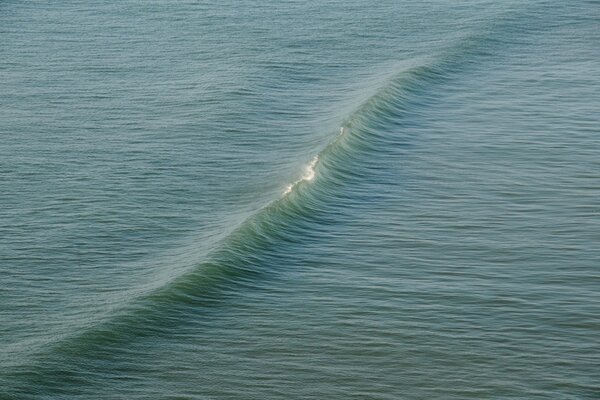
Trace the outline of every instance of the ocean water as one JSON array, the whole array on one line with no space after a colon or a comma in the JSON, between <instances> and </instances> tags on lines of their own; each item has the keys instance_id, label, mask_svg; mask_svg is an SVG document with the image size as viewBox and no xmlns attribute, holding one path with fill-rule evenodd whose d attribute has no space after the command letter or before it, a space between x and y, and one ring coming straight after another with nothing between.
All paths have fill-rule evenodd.
<instances>
[{"instance_id":1,"label":"ocean water","mask_svg":"<svg viewBox=\"0 0 600 400\"><path fill-rule=\"evenodd\" d=\"M600 399L600 2L578 0L489 1L321 0L291 1L31 1L0 1L0 399Z\"/></svg>"}]
</instances>

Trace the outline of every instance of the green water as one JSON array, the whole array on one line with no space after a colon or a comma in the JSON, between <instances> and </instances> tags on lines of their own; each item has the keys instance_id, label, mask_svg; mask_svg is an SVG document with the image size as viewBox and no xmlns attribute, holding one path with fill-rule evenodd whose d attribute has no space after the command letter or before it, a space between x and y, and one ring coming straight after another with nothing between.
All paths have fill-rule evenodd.
<instances>
[{"instance_id":1,"label":"green water","mask_svg":"<svg viewBox=\"0 0 600 400\"><path fill-rule=\"evenodd\" d=\"M600 397L600 9L598 1L301 1L125 2L0 1L0 399L594 399Z\"/></svg>"}]
</instances>

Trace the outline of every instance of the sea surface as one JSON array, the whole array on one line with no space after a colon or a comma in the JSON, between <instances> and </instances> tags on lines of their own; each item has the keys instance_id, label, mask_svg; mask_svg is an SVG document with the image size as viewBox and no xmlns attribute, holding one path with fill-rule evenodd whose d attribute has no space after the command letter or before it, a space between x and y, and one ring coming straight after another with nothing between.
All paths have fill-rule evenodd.
<instances>
[{"instance_id":1,"label":"sea surface","mask_svg":"<svg viewBox=\"0 0 600 400\"><path fill-rule=\"evenodd\" d=\"M38 1L0 1L0 399L320 399L600 399L600 2L579 0L490 1L404 0Z\"/></svg>"}]
</instances>

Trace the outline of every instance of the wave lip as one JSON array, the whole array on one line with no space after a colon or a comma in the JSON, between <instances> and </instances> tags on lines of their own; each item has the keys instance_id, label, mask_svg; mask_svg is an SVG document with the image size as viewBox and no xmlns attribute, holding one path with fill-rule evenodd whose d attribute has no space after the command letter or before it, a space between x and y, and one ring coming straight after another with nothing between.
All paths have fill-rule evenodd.
<instances>
[{"instance_id":1,"label":"wave lip","mask_svg":"<svg viewBox=\"0 0 600 400\"><path fill-rule=\"evenodd\" d=\"M288 194L292 191L295 186L304 181L312 181L315 177L315 168L319 160L319 155L315 155L306 167L304 173L301 178L292 183L287 186L283 194L284 196Z\"/></svg>"},{"instance_id":2,"label":"wave lip","mask_svg":"<svg viewBox=\"0 0 600 400\"><path fill-rule=\"evenodd\" d=\"M330 147L344 136L348 132L348 128L344 126L341 126L337 137L328 144L323 151L314 156L305 168L304 173L301 178L288 185L282 195L285 196L291 192L295 186L304 181L312 181L315 177L315 167L319 161L319 157L326 149Z\"/></svg>"}]
</instances>

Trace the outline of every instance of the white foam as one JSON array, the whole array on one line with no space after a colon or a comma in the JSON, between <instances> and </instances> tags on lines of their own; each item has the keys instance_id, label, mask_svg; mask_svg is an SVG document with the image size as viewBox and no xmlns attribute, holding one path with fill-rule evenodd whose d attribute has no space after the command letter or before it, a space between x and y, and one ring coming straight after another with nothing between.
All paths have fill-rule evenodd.
<instances>
[{"instance_id":1,"label":"white foam","mask_svg":"<svg viewBox=\"0 0 600 400\"><path fill-rule=\"evenodd\" d=\"M294 187L299 183L303 181L312 181L315 176L315 168L317 163L319 159L318 155L313 158L305 168L303 176L299 179L293 183L287 186L283 194L286 195L291 192Z\"/></svg>"},{"instance_id":2,"label":"white foam","mask_svg":"<svg viewBox=\"0 0 600 400\"><path fill-rule=\"evenodd\" d=\"M314 169L318 160L318 156L315 156L310 162L308 166L306 168L305 173L303 176L302 180L310 181L314 179L315 174L315 170Z\"/></svg>"}]
</instances>

